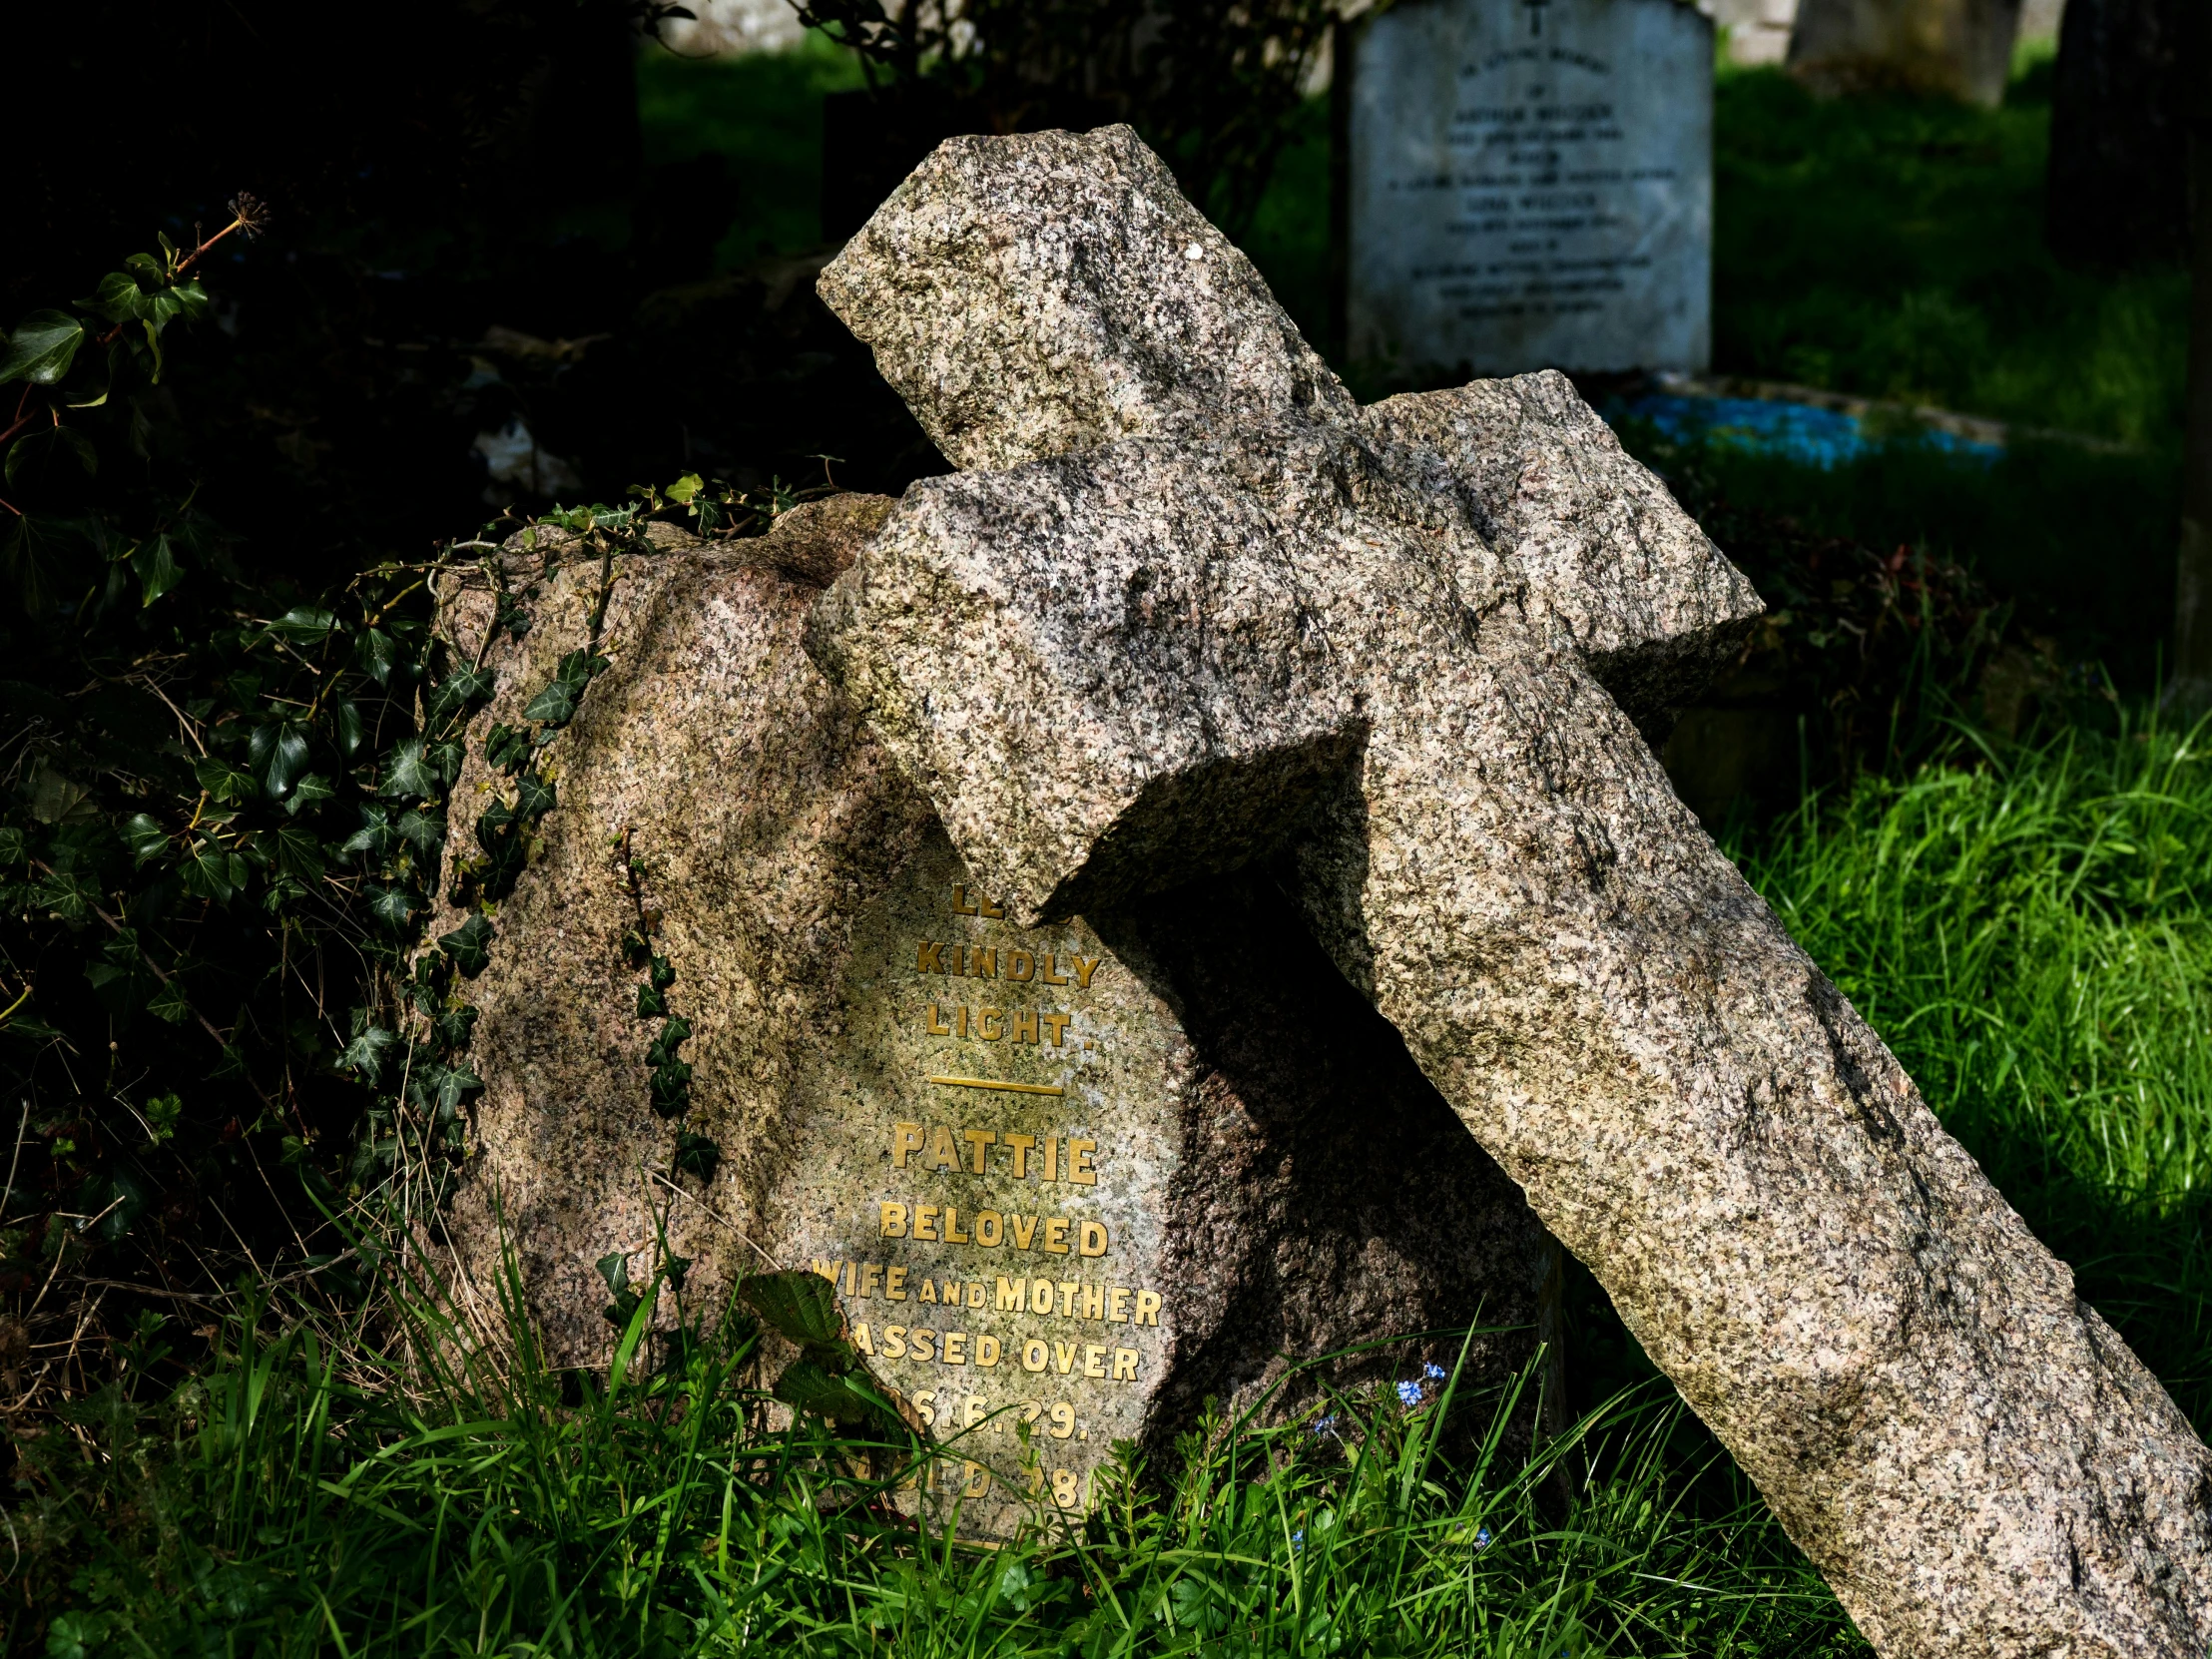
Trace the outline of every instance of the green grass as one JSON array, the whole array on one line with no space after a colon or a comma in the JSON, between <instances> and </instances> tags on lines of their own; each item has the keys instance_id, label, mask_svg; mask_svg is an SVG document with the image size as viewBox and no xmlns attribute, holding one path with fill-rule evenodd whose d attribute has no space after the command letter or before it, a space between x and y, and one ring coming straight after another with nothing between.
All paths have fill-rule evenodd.
<instances>
[{"instance_id":1,"label":"green grass","mask_svg":"<svg viewBox=\"0 0 2212 1659\"><path fill-rule=\"evenodd\" d=\"M1994 112L1905 99L1816 101L1778 70L1723 73L1716 104L1715 366L1725 371L1921 402L2157 448L2177 442L2183 414L2189 281L2187 270L2162 267L2124 275L2069 270L2043 247L2043 177L2050 125L2048 105L2025 96Z\"/></svg>"},{"instance_id":2,"label":"green grass","mask_svg":"<svg viewBox=\"0 0 2212 1659\"><path fill-rule=\"evenodd\" d=\"M704 156L721 156L731 163L740 194L736 217L717 250L718 268L730 270L763 255L798 253L819 245L823 98L863 84L856 59L811 31L802 47L788 53L737 58L685 58L659 49L638 54L639 112L646 164L652 168Z\"/></svg>"},{"instance_id":3,"label":"green grass","mask_svg":"<svg viewBox=\"0 0 2212 1659\"><path fill-rule=\"evenodd\" d=\"M1823 805L1745 849L1745 867L1793 932L1891 1045L1935 1108L2036 1233L2075 1268L2082 1294L2117 1327L2203 1430L2212 1426L2212 1278L2204 1234L2212 1166L2212 734L2146 729L2103 740L2075 732L1969 769L1929 768L1902 785L1872 779L1847 799Z\"/></svg>"},{"instance_id":4,"label":"green grass","mask_svg":"<svg viewBox=\"0 0 2212 1659\"><path fill-rule=\"evenodd\" d=\"M1329 1426L1206 1423L1166 1489L1124 1480L1074 1535L1054 1527L999 1550L960 1546L904 1523L819 1429L766 1430L745 1348L694 1347L657 1378L563 1400L562 1381L521 1366L444 1370L425 1347L406 1370L305 1323L273 1340L244 1319L222 1364L150 1411L111 1389L26 1453L37 1494L14 1511L30 1557L12 1613L12 1646L41 1635L54 1659L101 1653L995 1655L1280 1654L1683 1655L1864 1653L1833 1600L1742 1486L1719 1470L1727 1500L1697 1506L1665 1449L1676 1406L1655 1389L1613 1403L1529 1461L1498 1451L1506 1422L1526 1419L1530 1384L1472 1400L1441 1384L1410 1409L1392 1394L1336 1401ZM1438 1452L1444 1423L1466 1426L1456 1463Z\"/></svg>"}]
</instances>

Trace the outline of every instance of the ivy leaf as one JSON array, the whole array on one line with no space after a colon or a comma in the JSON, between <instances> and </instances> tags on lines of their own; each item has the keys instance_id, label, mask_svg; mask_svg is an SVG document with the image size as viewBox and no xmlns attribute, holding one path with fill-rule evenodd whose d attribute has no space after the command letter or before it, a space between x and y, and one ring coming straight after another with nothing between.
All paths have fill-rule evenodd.
<instances>
[{"instance_id":1,"label":"ivy leaf","mask_svg":"<svg viewBox=\"0 0 2212 1659\"><path fill-rule=\"evenodd\" d=\"M82 323L62 312L44 308L26 315L0 352L0 383L21 379L40 385L51 385L64 376L86 334Z\"/></svg>"},{"instance_id":2,"label":"ivy leaf","mask_svg":"<svg viewBox=\"0 0 2212 1659\"><path fill-rule=\"evenodd\" d=\"M482 1080L464 1063L449 1063L433 1060L418 1060L409 1077L408 1094L415 1105L441 1123L452 1121L468 1096L483 1089Z\"/></svg>"},{"instance_id":3,"label":"ivy leaf","mask_svg":"<svg viewBox=\"0 0 2212 1659\"><path fill-rule=\"evenodd\" d=\"M648 1049L647 1060L656 1067L662 1067L677 1059L677 1050L692 1033L691 1024L680 1016L671 1016Z\"/></svg>"},{"instance_id":4,"label":"ivy leaf","mask_svg":"<svg viewBox=\"0 0 2212 1659\"><path fill-rule=\"evenodd\" d=\"M172 1025L181 1025L194 1012L181 984L174 976L171 981L159 989L148 1003L148 1011Z\"/></svg>"},{"instance_id":5,"label":"ivy leaf","mask_svg":"<svg viewBox=\"0 0 2212 1659\"><path fill-rule=\"evenodd\" d=\"M482 972L489 962L489 944L496 935L492 923L485 917L479 914L471 916L457 928L439 938L438 948L450 956L464 977L472 978Z\"/></svg>"},{"instance_id":6,"label":"ivy leaf","mask_svg":"<svg viewBox=\"0 0 2212 1659\"><path fill-rule=\"evenodd\" d=\"M678 1172L697 1175L702 1181L711 1182L721 1159L720 1147L710 1138L683 1130L678 1136L675 1167Z\"/></svg>"},{"instance_id":7,"label":"ivy leaf","mask_svg":"<svg viewBox=\"0 0 2212 1659\"><path fill-rule=\"evenodd\" d=\"M362 825L341 846L340 850L346 853L366 856L374 860L381 860L391 847L394 836L393 827L385 809L364 804L360 809Z\"/></svg>"},{"instance_id":8,"label":"ivy leaf","mask_svg":"<svg viewBox=\"0 0 2212 1659\"><path fill-rule=\"evenodd\" d=\"M150 606L177 585L183 573L175 557L170 538L161 534L149 542L141 544L132 554L132 563L142 587L142 608Z\"/></svg>"},{"instance_id":9,"label":"ivy leaf","mask_svg":"<svg viewBox=\"0 0 2212 1659\"><path fill-rule=\"evenodd\" d=\"M435 1041L442 1050L456 1052L467 1048L479 1015L479 1009L463 1004L442 1010L431 1021Z\"/></svg>"},{"instance_id":10,"label":"ivy leaf","mask_svg":"<svg viewBox=\"0 0 2212 1659\"><path fill-rule=\"evenodd\" d=\"M370 913L378 920L395 932L404 932L417 907L416 898L404 888L371 883L365 891Z\"/></svg>"},{"instance_id":11,"label":"ivy leaf","mask_svg":"<svg viewBox=\"0 0 2212 1659\"><path fill-rule=\"evenodd\" d=\"M487 765L511 775L527 761L531 749L529 733L525 730L499 723L493 725L485 739L484 754Z\"/></svg>"},{"instance_id":12,"label":"ivy leaf","mask_svg":"<svg viewBox=\"0 0 2212 1659\"><path fill-rule=\"evenodd\" d=\"M621 1297L631 1290L627 1253L617 1250L597 1260L595 1267L612 1296Z\"/></svg>"},{"instance_id":13,"label":"ivy leaf","mask_svg":"<svg viewBox=\"0 0 2212 1659\"><path fill-rule=\"evenodd\" d=\"M572 719L575 711L575 692L564 682L556 681L539 692L524 709L524 719L551 725L564 725Z\"/></svg>"},{"instance_id":14,"label":"ivy leaf","mask_svg":"<svg viewBox=\"0 0 2212 1659\"><path fill-rule=\"evenodd\" d=\"M275 831L275 857L277 868L284 874L306 885L318 881L326 874L319 838L303 825L279 825Z\"/></svg>"},{"instance_id":15,"label":"ivy leaf","mask_svg":"<svg viewBox=\"0 0 2212 1659\"><path fill-rule=\"evenodd\" d=\"M636 1013L640 1018L664 1016L668 1012L666 1001L661 991L648 983L637 985Z\"/></svg>"},{"instance_id":16,"label":"ivy leaf","mask_svg":"<svg viewBox=\"0 0 2212 1659\"><path fill-rule=\"evenodd\" d=\"M312 808L335 798L335 791L329 783L318 774L310 773L301 778L296 785L286 806L287 814L295 816L300 812Z\"/></svg>"},{"instance_id":17,"label":"ivy leaf","mask_svg":"<svg viewBox=\"0 0 2212 1659\"><path fill-rule=\"evenodd\" d=\"M438 788L438 779L425 758L423 741L417 738L403 741L395 747L387 763L384 779L378 791L381 796L397 798L425 798L434 796Z\"/></svg>"},{"instance_id":18,"label":"ivy leaf","mask_svg":"<svg viewBox=\"0 0 2212 1659\"><path fill-rule=\"evenodd\" d=\"M244 888L251 875L245 857L225 849L203 836L195 836L186 851L180 870L183 886L188 893L225 905L233 895Z\"/></svg>"},{"instance_id":19,"label":"ivy leaf","mask_svg":"<svg viewBox=\"0 0 2212 1659\"><path fill-rule=\"evenodd\" d=\"M356 637L354 649L354 665L356 670L369 678L381 688L388 685L400 648L392 635L380 628L369 628L361 631Z\"/></svg>"},{"instance_id":20,"label":"ivy leaf","mask_svg":"<svg viewBox=\"0 0 2212 1659\"><path fill-rule=\"evenodd\" d=\"M349 699L340 699L333 704L331 711L333 734L341 754L349 759L359 751L363 736L363 722L357 705Z\"/></svg>"},{"instance_id":21,"label":"ivy leaf","mask_svg":"<svg viewBox=\"0 0 2212 1659\"><path fill-rule=\"evenodd\" d=\"M555 785L533 772L524 772L518 780L516 800L513 809L513 816L518 820L533 823L545 817L556 805Z\"/></svg>"},{"instance_id":22,"label":"ivy leaf","mask_svg":"<svg viewBox=\"0 0 2212 1659\"><path fill-rule=\"evenodd\" d=\"M264 723L254 728L249 739L249 765L262 776L264 792L270 800L282 800L290 791L293 783L304 771L310 755L304 730L297 721L282 720Z\"/></svg>"},{"instance_id":23,"label":"ivy leaf","mask_svg":"<svg viewBox=\"0 0 2212 1659\"><path fill-rule=\"evenodd\" d=\"M200 757L194 763L195 775L201 787L215 802L225 805L237 805L252 799L259 791L253 775L234 766L217 756Z\"/></svg>"},{"instance_id":24,"label":"ivy leaf","mask_svg":"<svg viewBox=\"0 0 2212 1659\"><path fill-rule=\"evenodd\" d=\"M336 629L336 622L332 612L312 607L295 607L266 626L266 632L294 644L311 644L324 639Z\"/></svg>"},{"instance_id":25,"label":"ivy leaf","mask_svg":"<svg viewBox=\"0 0 2212 1659\"><path fill-rule=\"evenodd\" d=\"M339 1057L339 1064L355 1072L372 1084L381 1082L386 1067L394 1055L405 1047L396 1033L379 1026L367 1025L354 1035Z\"/></svg>"},{"instance_id":26,"label":"ivy leaf","mask_svg":"<svg viewBox=\"0 0 2212 1659\"><path fill-rule=\"evenodd\" d=\"M688 1112L690 1105L690 1090L693 1068L689 1063L679 1060L669 1060L656 1069L649 1080L649 1103L654 1111L663 1118L679 1117Z\"/></svg>"},{"instance_id":27,"label":"ivy leaf","mask_svg":"<svg viewBox=\"0 0 2212 1659\"><path fill-rule=\"evenodd\" d=\"M664 991L675 983L677 976L670 958L662 954L654 954L651 959L651 982L656 989Z\"/></svg>"},{"instance_id":28,"label":"ivy leaf","mask_svg":"<svg viewBox=\"0 0 2212 1659\"><path fill-rule=\"evenodd\" d=\"M683 476L668 488L666 495L670 501L687 505L694 500L704 487L704 481L700 474L692 473Z\"/></svg>"},{"instance_id":29,"label":"ivy leaf","mask_svg":"<svg viewBox=\"0 0 2212 1659\"><path fill-rule=\"evenodd\" d=\"M454 715L461 713L491 694L494 684L492 672L484 669L463 669L447 677L428 697L425 704L425 725L438 726Z\"/></svg>"},{"instance_id":30,"label":"ivy leaf","mask_svg":"<svg viewBox=\"0 0 2212 1659\"><path fill-rule=\"evenodd\" d=\"M140 812L127 820L123 827L124 837L141 865L160 856L167 850L170 840L169 832L149 815Z\"/></svg>"},{"instance_id":31,"label":"ivy leaf","mask_svg":"<svg viewBox=\"0 0 2212 1659\"><path fill-rule=\"evenodd\" d=\"M441 851L444 835L443 824L439 818L416 809L410 809L399 818L394 829L399 837L415 848L426 863L435 860Z\"/></svg>"},{"instance_id":32,"label":"ivy leaf","mask_svg":"<svg viewBox=\"0 0 2212 1659\"><path fill-rule=\"evenodd\" d=\"M442 741L428 746L424 753L425 760L443 787L450 788L458 778L465 756L462 746L454 741Z\"/></svg>"}]
</instances>

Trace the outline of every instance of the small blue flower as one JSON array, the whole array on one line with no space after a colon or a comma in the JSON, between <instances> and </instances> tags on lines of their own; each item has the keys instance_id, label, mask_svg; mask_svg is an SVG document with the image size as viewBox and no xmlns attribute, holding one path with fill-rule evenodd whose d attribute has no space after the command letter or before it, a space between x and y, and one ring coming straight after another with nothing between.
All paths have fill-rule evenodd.
<instances>
[{"instance_id":1,"label":"small blue flower","mask_svg":"<svg viewBox=\"0 0 2212 1659\"><path fill-rule=\"evenodd\" d=\"M1492 1540L1492 1534L1486 1526L1478 1526L1475 1536L1475 1547L1479 1550L1487 1547Z\"/></svg>"},{"instance_id":2,"label":"small blue flower","mask_svg":"<svg viewBox=\"0 0 2212 1659\"><path fill-rule=\"evenodd\" d=\"M1419 1382L1411 1381L1403 1381L1396 1383L1396 1391L1401 1404L1409 1407L1419 1404L1422 1398L1422 1390Z\"/></svg>"},{"instance_id":3,"label":"small blue flower","mask_svg":"<svg viewBox=\"0 0 2212 1659\"><path fill-rule=\"evenodd\" d=\"M1425 1377L1432 1381L1443 1381L1447 1375L1444 1369L1432 1363L1424 1364L1423 1370Z\"/></svg>"},{"instance_id":4,"label":"small blue flower","mask_svg":"<svg viewBox=\"0 0 2212 1659\"><path fill-rule=\"evenodd\" d=\"M1294 1552L1302 1551L1306 1531L1302 1528L1295 1531L1292 1536L1292 1541L1294 1548Z\"/></svg>"},{"instance_id":5,"label":"small blue flower","mask_svg":"<svg viewBox=\"0 0 2212 1659\"><path fill-rule=\"evenodd\" d=\"M1312 1424L1311 1432L1316 1436L1333 1434L1338 1420L1336 1414L1332 1413L1321 1417Z\"/></svg>"}]
</instances>

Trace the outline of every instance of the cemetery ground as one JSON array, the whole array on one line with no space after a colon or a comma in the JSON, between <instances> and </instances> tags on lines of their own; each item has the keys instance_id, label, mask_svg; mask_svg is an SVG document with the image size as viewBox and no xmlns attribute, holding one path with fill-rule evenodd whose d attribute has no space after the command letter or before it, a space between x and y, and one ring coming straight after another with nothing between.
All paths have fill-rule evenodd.
<instances>
[{"instance_id":1,"label":"cemetery ground","mask_svg":"<svg viewBox=\"0 0 2212 1659\"><path fill-rule=\"evenodd\" d=\"M1216 1420L1066 1538L985 1552L922 1536L868 1500L853 1447L761 1431L741 1322L693 1307L701 1341L648 1381L579 1379L532 1362L459 1362L425 1303L402 1287L310 1306L285 1283L180 1318L146 1314L97 1387L19 1437L8 1632L65 1659L102 1652L476 1652L1794 1654L1865 1651L1835 1603L1699 1425L1675 1405L1586 1275L1569 1268L1571 1428L1524 1465L1491 1432L1510 1402L1422 1371L1280 1427ZM2202 1429L2212 1423L2212 1327L2202 1199L2212 1175L2212 777L2203 734L2162 723L2150 701L2169 594L2186 276L2068 273L2039 249L2040 113L2031 72L2002 111L1812 103L1773 74L1729 75L1721 84L1716 318L1722 369L2078 433L1961 461L1903 437L1826 471L1764 453L1730 433L1625 432L1785 612L1765 650L1805 701L1781 794L1739 804L1724 838L1789 928L1889 1043L1945 1121ZM667 161L704 137L743 161L750 194L718 257L730 268L813 241L806 113L843 66L810 58L703 66L647 62L648 143ZM1317 141L1291 154L1248 242L1292 311L1322 338L1326 156ZM742 85L752 117L713 131L735 101L704 91Z\"/></svg>"}]
</instances>

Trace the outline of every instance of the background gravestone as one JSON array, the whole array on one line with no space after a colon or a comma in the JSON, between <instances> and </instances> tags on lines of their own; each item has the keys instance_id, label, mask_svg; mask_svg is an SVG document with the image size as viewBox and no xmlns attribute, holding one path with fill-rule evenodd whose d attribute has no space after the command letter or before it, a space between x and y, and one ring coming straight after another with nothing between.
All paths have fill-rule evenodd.
<instances>
[{"instance_id":1,"label":"background gravestone","mask_svg":"<svg viewBox=\"0 0 2212 1659\"><path fill-rule=\"evenodd\" d=\"M1340 181L1347 343L1351 359L1426 379L1442 369L1493 375L1549 366L1572 370L1705 369L1711 356L1712 23L1676 0L1410 0L1352 37L1338 96L1347 159Z\"/></svg>"},{"instance_id":2,"label":"background gravestone","mask_svg":"<svg viewBox=\"0 0 2212 1659\"><path fill-rule=\"evenodd\" d=\"M451 1226L457 1303L503 1340L493 1285L509 1248L549 1364L603 1367L612 1344L598 1262L618 1255L633 1282L650 1278L659 1246L691 1260L684 1305L712 1311L744 1273L811 1266L835 1280L856 1344L948 1447L932 1495L963 1504L963 1529L1004 1535L1039 1503L1078 1508L1117 1439L1162 1452L1212 1397L1247 1403L1300 1360L1406 1333L1445 1333L1329 1368L1336 1384L1403 1381L1455 1361L1468 1326L1506 1327L1473 1342L1469 1381L1505 1378L1531 1356L1557 1254L1511 1181L1468 1140L1386 1023L1342 979L1264 872L1037 929L1015 929L962 868L930 810L801 649L806 611L890 504L850 495L789 513L766 538L711 546L657 526L658 551L618 557L599 650L611 661L548 751L557 798L530 865L501 905L489 964L466 987L477 1016L469 1061L485 1082ZM484 759L484 734L519 711L588 633L601 567L550 536L506 554L505 575L533 622L490 652L500 689L472 727L447 865L471 852L466 826L512 788ZM672 1026L642 1012L633 928L674 971L661 996L689 1029L690 1111L673 1121L654 1109L651 1048ZM488 578L473 573L443 595L443 622L472 656L493 602ZM1310 1376L1277 1404L1312 1398Z\"/></svg>"},{"instance_id":3,"label":"background gravestone","mask_svg":"<svg viewBox=\"0 0 2212 1659\"><path fill-rule=\"evenodd\" d=\"M1824 93L1904 91L1946 95L1994 109L2002 101L2021 13L2021 0L1802 0L1791 38L1788 62L1793 74Z\"/></svg>"}]
</instances>

